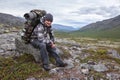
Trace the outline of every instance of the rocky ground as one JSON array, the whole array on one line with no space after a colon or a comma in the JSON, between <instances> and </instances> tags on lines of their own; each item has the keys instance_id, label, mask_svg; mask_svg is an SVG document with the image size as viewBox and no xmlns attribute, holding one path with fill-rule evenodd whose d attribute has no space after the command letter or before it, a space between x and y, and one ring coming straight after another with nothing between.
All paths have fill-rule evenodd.
<instances>
[{"instance_id":1,"label":"rocky ground","mask_svg":"<svg viewBox=\"0 0 120 80\"><path fill-rule=\"evenodd\" d=\"M62 57L65 63L66 62L68 65L64 68L56 67L52 69L48 72L51 77L45 78L39 78L32 76L29 77L25 80L120 80L120 51L119 53L120 45L120 41L112 42L114 41L104 40L100 40L88 38L82 38L70 39L66 38L62 39L57 38L56 41L56 47L57 45L59 49ZM15 29L9 30L11 29L4 29L2 28L0 32L0 56L2 56L6 58L10 56L19 56L19 54L20 53L16 52L15 39L19 37L19 32ZM52 65L51 63L50 66L54 67L53 63Z\"/></svg>"}]
</instances>

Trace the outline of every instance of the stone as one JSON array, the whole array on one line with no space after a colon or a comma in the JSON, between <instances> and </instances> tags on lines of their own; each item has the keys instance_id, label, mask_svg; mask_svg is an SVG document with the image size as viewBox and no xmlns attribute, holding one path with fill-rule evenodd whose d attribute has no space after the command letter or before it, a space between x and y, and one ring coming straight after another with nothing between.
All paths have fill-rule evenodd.
<instances>
[{"instance_id":1,"label":"stone","mask_svg":"<svg viewBox=\"0 0 120 80\"><path fill-rule=\"evenodd\" d=\"M68 64L67 65L65 68L66 69L70 69L74 67L75 67L74 64L74 63L71 58L69 59L65 59L64 62Z\"/></svg>"},{"instance_id":2,"label":"stone","mask_svg":"<svg viewBox=\"0 0 120 80\"><path fill-rule=\"evenodd\" d=\"M5 30L4 33L9 33L11 31L9 30Z\"/></svg>"},{"instance_id":3,"label":"stone","mask_svg":"<svg viewBox=\"0 0 120 80\"><path fill-rule=\"evenodd\" d=\"M57 74L57 73L59 69L60 68L54 68L50 70L49 73L50 74Z\"/></svg>"},{"instance_id":4,"label":"stone","mask_svg":"<svg viewBox=\"0 0 120 80\"><path fill-rule=\"evenodd\" d=\"M86 63L82 63L81 65L80 63L80 68L83 69L90 69L88 70L92 69L92 66L94 66Z\"/></svg>"},{"instance_id":5,"label":"stone","mask_svg":"<svg viewBox=\"0 0 120 80\"><path fill-rule=\"evenodd\" d=\"M107 73L106 76L108 80L119 80L120 78L120 74L118 73Z\"/></svg>"},{"instance_id":6,"label":"stone","mask_svg":"<svg viewBox=\"0 0 120 80\"><path fill-rule=\"evenodd\" d=\"M108 55L110 55L112 57L120 59L120 55L117 51L113 49L109 49L108 51Z\"/></svg>"},{"instance_id":7,"label":"stone","mask_svg":"<svg viewBox=\"0 0 120 80\"><path fill-rule=\"evenodd\" d=\"M80 79L75 77L72 77L68 78L62 78L59 80L82 80Z\"/></svg>"},{"instance_id":8,"label":"stone","mask_svg":"<svg viewBox=\"0 0 120 80\"><path fill-rule=\"evenodd\" d=\"M98 65L94 65L93 67L95 71L99 72L103 72L108 70L108 69L105 65L101 64L96 64Z\"/></svg>"},{"instance_id":9,"label":"stone","mask_svg":"<svg viewBox=\"0 0 120 80\"><path fill-rule=\"evenodd\" d=\"M89 69L81 69L81 72L86 75L89 74Z\"/></svg>"},{"instance_id":10,"label":"stone","mask_svg":"<svg viewBox=\"0 0 120 80\"><path fill-rule=\"evenodd\" d=\"M17 38L15 39L16 51L20 53L24 53L33 55L34 58L36 62L40 62L40 50L35 48L30 44L25 44L23 40L21 38Z\"/></svg>"},{"instance_id":11,"label":"stone","mask_svg":"<svg viewBox=\"0 0 120 80\"><path fill-rule=\"evenodd\" d=\"M97 64L93 61L90 60L86 63L90 65L94 65Z\"/></svg>"},{"instance_id":12,"label":"stone","mask_svg":"<svg viewBox=\"0 0 120 80\"><path fill-rule=\"evenodd\" d=\"M6 51L11 51L15 49L15 44L13 43L10 44L6 43L5 44L1 44L1 48L5 50Z\"/></svg>"},{"instance_id":13,"label":"stone","mask_svg":"<svg viewBox=\"0 0 120 80\"><path fill-rule=\"evenodd\" d=\"M15 37L18 37L17 33L12 32L10 33L0 34L0 55L4 57L14 56L16 47L15 46Z\"/></svg>"},{"instance_id":14,"label":"stone","mask_svg":"<svg viewBox=\"0 0 120 80\"><path fill-rule=\"evenodd\" d=\"M39 80L33 77L32 78L28 78L25 80Z\"/></svg>"},{"instance_id":15,"label":"stone","mask_svg":"<svg viewBox=\"0 0 120 80\"><path fill-rule=\"evenodd\" d=\"M3 53L5 51L2 49L0 49L0 53Z\"/></svg>"}]
</instances>

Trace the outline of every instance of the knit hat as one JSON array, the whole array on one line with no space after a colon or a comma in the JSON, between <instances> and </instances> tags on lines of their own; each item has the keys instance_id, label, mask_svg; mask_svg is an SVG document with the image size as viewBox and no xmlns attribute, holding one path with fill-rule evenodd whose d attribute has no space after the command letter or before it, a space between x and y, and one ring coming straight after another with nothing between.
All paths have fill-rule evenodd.
<instances>
[{"instance_id":1,"label":"knit hat","mask_svg":"<svg viewBox=\"0 0 120 80\"><path fill-rule=\"evenodd\" d=\"M53 22L53 15L49 13L48 13L44 16L44 20L47 20Z\"/></svg>"}]
</instances>

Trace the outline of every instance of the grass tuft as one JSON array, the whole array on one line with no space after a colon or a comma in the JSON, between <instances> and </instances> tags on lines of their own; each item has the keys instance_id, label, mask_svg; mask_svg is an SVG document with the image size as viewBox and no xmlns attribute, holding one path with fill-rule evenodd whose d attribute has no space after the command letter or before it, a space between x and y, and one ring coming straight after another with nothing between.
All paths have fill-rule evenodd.
<instances>
[{"instance_id":1,"label":"grass tuft","mask_svg":"<svg viewBox=\"0 0 120 80\"><path fill-rule=\"evenodd\" d=\"M25 54L19 57L14 59L12 58L4 58L0 57L0 79L5 80L24 80L32 75L33 76L41 78L45 77L49 77L50 75L49 76L48 72L44 71L43 70L41 66L39 65L41 64L35 63L34 59L31 55Z\"/></svg>"}]
</instances>

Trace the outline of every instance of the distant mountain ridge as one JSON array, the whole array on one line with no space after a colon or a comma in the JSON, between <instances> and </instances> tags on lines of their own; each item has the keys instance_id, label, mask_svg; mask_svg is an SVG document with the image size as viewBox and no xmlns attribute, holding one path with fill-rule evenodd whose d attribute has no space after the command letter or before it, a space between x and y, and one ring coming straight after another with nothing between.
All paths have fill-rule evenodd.
<instances>
[{"instance_id":1,"label":"distant mountain ridge","mask_svg":"<svg viewBox=\"0 0 120 80\"><path fill-rule=\"evenodd\" d=\"M59 24L53 24L52 26L54 30L67 32L72 31L78 30L78 28L74 28L71 26L67 26Z\"/></svg>"},{"instance_id":2,"label":"distant mountain ridge","mask_svg":"<svg viewBox=\"0 0 120 80\"><path fill-rule=\"evenodd\" d=\"M80 31L85 31L90 29L95 30L102 31L100 30L105 30L112 29L116 27L120 27L120 15L118 16L116 16L116 17L105 20L96 22L97 23L92 23L85 26L80 29Z\"/></svg>"},{"instance_id":3,"label":"distant mountain ridge","mask_svg":"<svg viewBox=\"0 0 120 80\"><path fill-rule=\"evenodd\" d=\"M13 26L22 26L24 23L24 19L19 17L14 16L9 14L4 13L0 13L0 23L3 24Z\"/></svg>"},{"instance_id":4,"label":"distant mountain ridge","mask_svg":"<svg viewBox=\"0 0 120 80\"><path fill-rule=\"evenodd\" d=\"M113 18L108 19L101 21L97 21L99 22L89 24L83 27L79 30L72 33L74 35L72 36L80 35L78 36L91 37L106 38L119 38L120 40L120 15L117 16Z\"/></svg>"}]
</instances>

